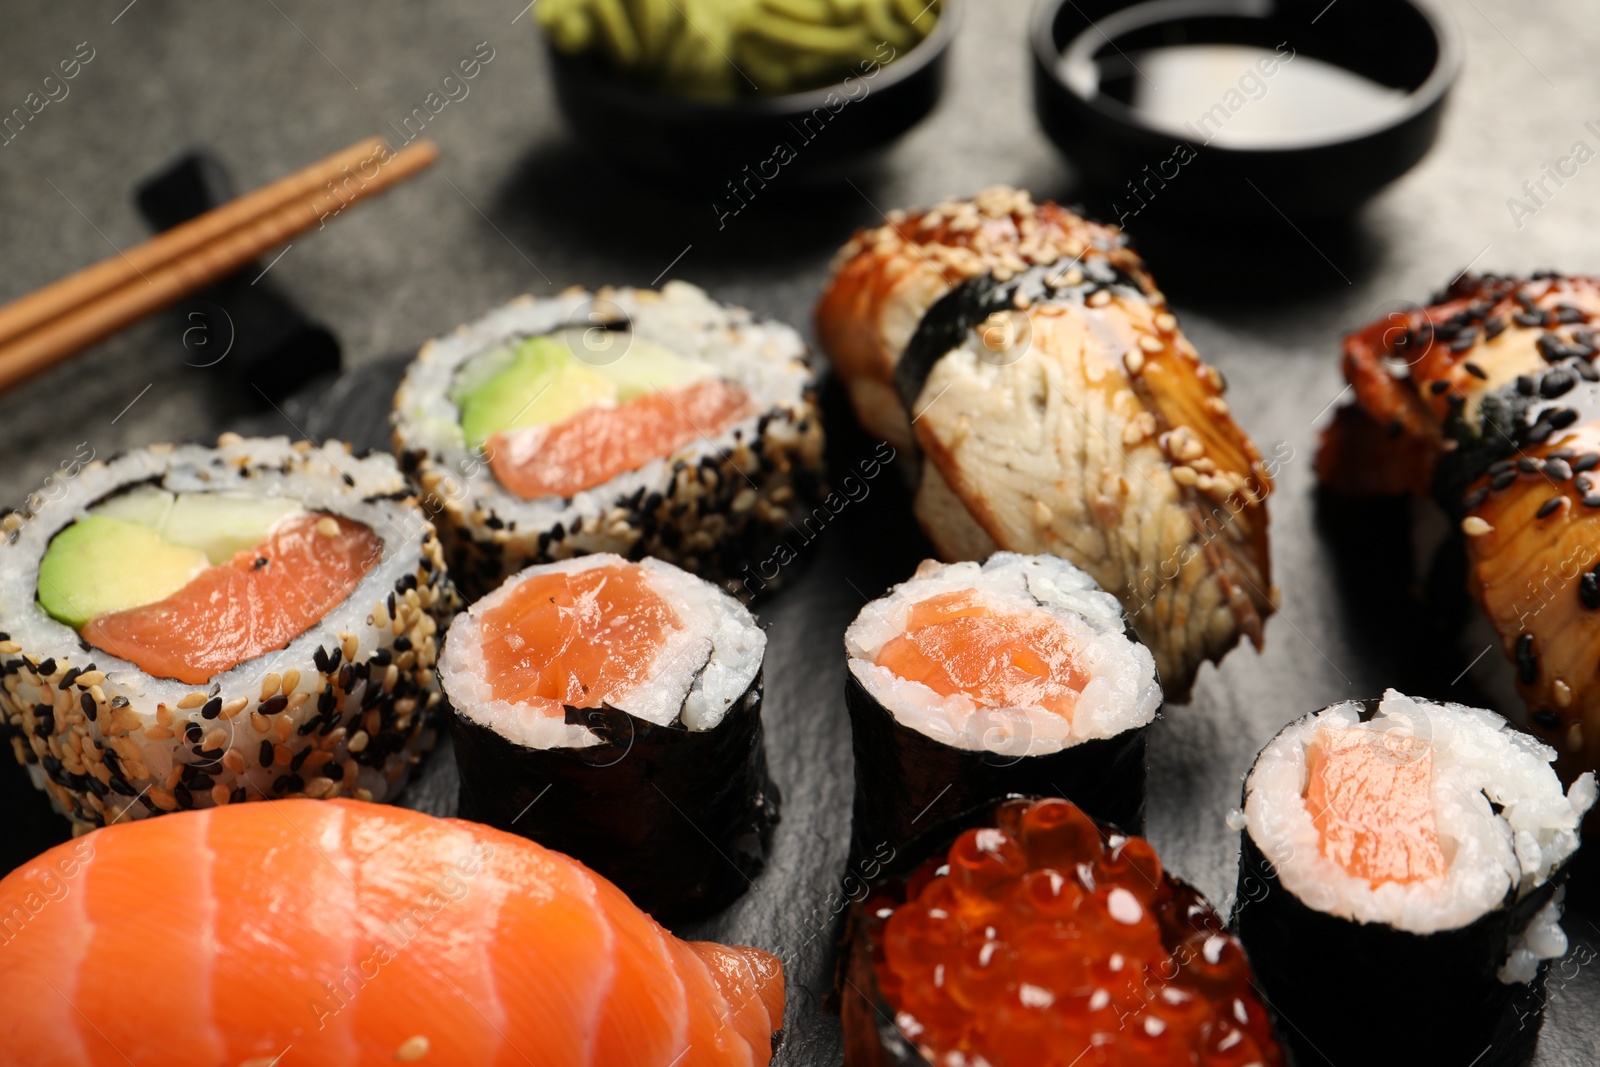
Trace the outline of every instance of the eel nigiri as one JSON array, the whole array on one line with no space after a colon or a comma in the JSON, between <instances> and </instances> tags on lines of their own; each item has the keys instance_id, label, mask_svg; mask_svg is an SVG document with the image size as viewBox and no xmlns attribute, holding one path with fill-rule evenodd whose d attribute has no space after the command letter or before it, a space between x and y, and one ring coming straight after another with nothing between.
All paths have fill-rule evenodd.
<instances>
[{"instance_id":1,"label":"eel nigiri","mask_svg":"<svg viewBox=\"0 0 1600 1067\"><path fill-rule=\"evenodd\" d=\"M1316 468L1324 485L1353 494L1431 493L1465 534L1468 583L1516 666L1518 687L1534 731L1561 753L1557 768L1568 783L1600 762L1600 540L1600 373L1593 361L1600 350L1600 279L1543 274L1528 278L1463 275L1426 306L1392 314L1349 335L1344 342L1344 371L1356 397L1324 432Z\"/></svg>"},{"instance_id":2,"label":"eel nigiri","mask_svg":"<svg viewBox=\"0 0 1600 1067\"><path fill-rule=\"evenodd\" d=\"M0 881L0 1041L6 1062L20 1067L100 1064L275 1065L428 1064L765 1065L781 1021L785 987L780 961L761 950L679 941L631 904L619 890L572 859L522 839L470 823L355 801L290 800L183 812L167 818L114 825L48 851Z\"/></svg>"},{"instance_id":3,"label":"eel nigiri","mask_svg":"<svg viewBox=\"0 0 1600 1067\"><path fill-rule=\"evenodd\" d=\"M923 457L914 510L944 560L982 559L995 551L1060 555L1086 571L1120 600L1154 656L1169 700L1184 701L1201 662L1218 659L1246 635L1260 647L1263 621L1276 607L1267 542L1266 502L1279 456L1267 461L1231 416L1220 373L1203 363L1120 231L1012 189L997 188L913 214L893 213L886 225L858 233L838 255L832 280L817 308L817 329L866 427L900 449Z\"/></svg>"}]
</instances>

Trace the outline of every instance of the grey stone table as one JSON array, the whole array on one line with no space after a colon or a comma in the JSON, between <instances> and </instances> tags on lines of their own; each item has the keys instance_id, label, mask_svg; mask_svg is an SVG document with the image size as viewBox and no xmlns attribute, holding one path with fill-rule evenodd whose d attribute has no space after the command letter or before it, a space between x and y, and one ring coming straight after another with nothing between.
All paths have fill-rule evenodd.
<instances>
[{"instance_id":1,"label":"grey stone table","mask_svg":"<svg viewBox=\"0 0 1600 1067\"><path fill-rule=\"evenodd\" d=\"M155 316L0 398L0 499L14 503L84 446L101 455L165 439L206 439L229 427L383 442L382 416L399 361L423 341L523 291L680 278L805 329L832 250L885 210L1002 182L1069 199L1083 197L1071 170L1038 131L1029 103L1022 0L976 0L953 48L949 89L936 113L850 184L816 187L784 174L722 226L710 198L619 172L574 146L555 111L534 29L513 0L326 5L294 0L244 0L230 5L115 0L86 4L9 0L0 19L0 113L21 105L64 60L79 59L78 75L0 149L0 300L14 297L147 236L129 201L130 184L189 146L205 145L227 161L242 187L260 184L365 135L392 132L462 58L493 53L470 89L427 123L444 156L434 171L296 241L271 265L271 278L343 339L348 375L272 411L194 362L177 319ZM1272 505L1274 564L1283 599L1261 656L1245 648L1202 674L1191 706L1170 708L1151 733L1149 833L1169 867L1220 901L1232 887L1237 841L1223 823L1254 752L1287 719L1335 700L1377 694L1386 685L1513 709L1497 652L1456 678L1486 640L1429 650L1429 623L1406 590L1420 581L1408 508L1318 506L1312 467L1316 433L1342 388L1335 355L1342 330L1440 287L1462 269L1600 271L1600 164L1585 166L1527 216L1507 203L1578 140L1600 147L1586 120L1600 120L1600 30L1592 4L1461 0L1449 4L1464 34L1465 68L1435 153L1346 224L1236 221L1249 191L1219 199L1203 233L1174 231L1153 207L1130 224L1196 346L1231 379L1230 403L1263 450L1288 455ZM828 899L842 872L851 783L840 637L864 598L905 575L924 550L899 490L885 478L818 541L793 587L761 608L773 641L768 663L770 747L786 805L773 864L751 893L698 933L766 946L783 954L791 980L786 1065L837 1063L838 1025L821 1010L829 979ZM1554 988L1539 1064L1600 1062L1600 983L1589 966L1600 931L1582 909L1568 916L1577 975ZM63 828L13 782L0 836L8 866L60 836ZM443 812L453 803L454 766L443 752L410 794L413 804ZM836 456L868 447L830 392Z\"/></svg>"}]
</instances>

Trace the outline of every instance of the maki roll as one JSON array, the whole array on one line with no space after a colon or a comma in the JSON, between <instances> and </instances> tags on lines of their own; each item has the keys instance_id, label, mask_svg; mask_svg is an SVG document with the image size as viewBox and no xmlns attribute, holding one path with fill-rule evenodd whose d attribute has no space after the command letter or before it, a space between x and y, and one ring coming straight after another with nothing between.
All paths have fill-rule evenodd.
<instances>
[{"instance_id":1,"label":"maki roll","mask_svg":"<svg viewBox=\"0 0 1600 1067\"><path fill-rule=\"evenodd\" d=\"M1059 557L995 553L985 564L924 562L912 578L864 607L846 633L849 673L846 684L855 758L854 849L859 856L903 847L921 831L1009 793L1061 791L1094 816L1131 828L1143 826L1146 730L1161 706L1161 691L1151 653L1132 635L1120 606L1085 573Z\"/></svg>"},{"instance_id":2,"label":"maki roll","mask_svg":"<svg viewBox=\"0 0 1600 1067\"><path fill-rule=\"evenodd\" d=\"M892 213L886 225L858 233L839 253L833 278L817 308L817 331L853 398L861 423L908 455L919 455L914 513L943 560L982 560L996 550L1063 556L1120 600L1157 663L1168 699L1185 702L1201 663L1218 660L1245 636L1261 648L1264 621L1275 609L1265 507L1275 470L1294 452L1286 443L1264 458L1230 412L1221 373L1204 362L1120 232L1014 189L998 188L910 213Z\"/></svg>"},{"instance_id":3,"label":"maki roll","mask_svg":"<svg viewBox=\"0 0 1600 1067\"><path fill-rule=\"evenodd\" d=\"M778 811L778 794L768 777L760 713L765 635L742 604L710 583L655 558L636 563L604 554L530 567L455 618L440 661L441 680L451 702L462 814L570 854L606 876L657 917L681 918L716 910L742 892L761 869Z\"/></svg>"},{"instance_id":4,"label":"maki roll","mask_svg":"<svg viewBox=\"0 0 1600 1067\"><path fill-rule=\"evenodd\" d=\"M665 559L740 592L740 569L772 552L792 516L806 513L820 496L823 439L806 345L793 329L714 302L698 287L671 281L661 290L605 289L593 294L574 288L545 301L524 297L422 348L397 391L393 418L395 449L439 525L454 578L470 599L481 596L526 566L601 552Z\"/></svg>"},{"instance_id":5,"label":"maki roll","mask_svg":"<svg viewBox=\"0 0 1600 1067\"><path fill-rule=\"evenodd\" d=\"M291 796L392 799L436 737L436 638L454 606L438 541L390 456L355 459L344 445L223 436L216 447L159 445L86 466L54 499L4 518L0 555L0 711L16 757L79 830L167 811Z\"/></svg>"},{"instance_id":6,"label":"maki roll","mask_svg":"<svg viewBox=\"0 0 1600 1067\"><path fill-rule=\"evenodd\" d=\"M1556 753L1488 711L1413 699L1391 690L1379 701L1342 703L1289 724L1262 750L1245 784L1239 885L1235 921L1273 1007L1293 1023L1300 1067L1349 1063L1435 1063L1516 1064L1531 1056L1542 1018L1543 961L1565 953L1558 883L1579 843L1578 825L1597 795L1593 774L1583 775L1565 794L1550 764ZM1360 1027L1350 1026L1351 1007L1360 1002L1396 1006L1396 1010L1367 1013Z\"/></svg>"},{"instance_id":7,"label":"maki roll","mask_svg":"<svg viewBox=\"0 0 1600 1067\"><path fill-rule=\"evenodd\" d=\"M1009 799L943 830L903 873L884 876L849 912L841 997L846 1067L973 1067L1072 1067L1087 1064L1276 1067L1286 1062L1240 944L1223 930L1223 921L1195 889L1165 872L1149 842L1097 824L1069 801Z\"/></svg>"}]
</instances>

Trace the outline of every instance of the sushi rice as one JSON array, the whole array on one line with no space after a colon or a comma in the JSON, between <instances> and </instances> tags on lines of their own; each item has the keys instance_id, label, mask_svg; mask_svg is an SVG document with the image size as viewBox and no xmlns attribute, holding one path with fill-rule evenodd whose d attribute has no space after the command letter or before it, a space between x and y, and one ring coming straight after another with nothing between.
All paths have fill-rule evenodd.
<instances>
[{"instance_id":1,"label":"sushi rice","mask_svg":"<svg viewBox=\"0 0 1600 1067\"><path fill-rule=\"evenodd\" d=\"M357 458L339 441L318 447L280 437L251 440L227 433L215 447L158 445L87 465L61 496L28 516L12 512L0 528L0 711L16 757L78 830L166 811L296 795L386 800L400 792L413 766L436 742L439 695L434 669L439 634L454 606L438 540L390 456ZM37 603L40 563L53 537L95 505L129 488L152 484L173 492L233 491L286 499L367 525L382 539L382 553L349 597L281 649L250 659L198 685L156 676L91 646Z\"/></svg>"}]
</instances>

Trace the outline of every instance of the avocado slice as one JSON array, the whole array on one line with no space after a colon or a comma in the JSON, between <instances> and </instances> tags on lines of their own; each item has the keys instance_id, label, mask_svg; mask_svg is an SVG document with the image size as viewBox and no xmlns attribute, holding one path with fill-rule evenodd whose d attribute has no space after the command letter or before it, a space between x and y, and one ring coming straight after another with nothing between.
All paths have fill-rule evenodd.
<instances>
[{"instance_id":1,"label":"avocado slice","mask_svg":"<svg viewBox=\"0 0 1600 1067\"><path fill-rule=\"evenodd\" d=\"M64 529L52 540L40 564L38 587L39 604L49 615L76 629L101 615L153 603L174 594L208 566L207 554L195 547L171 544L147 525L92 514Z\"/></svg>"},{"instance_id":2,"label":"avocado slice","mask_svg":"<svg viewBox=\"0 0 1600 1067\"><path fill-rule=\"evenodd\" d=\"M262 541L281 519L302 509L300 502L284 497L264 497L246 492L232 491L175 493L150 485L142 485L111 498L90 509L90 514L149 527L171 544L203 550L212 564L225 564L239 551L250 549Z\"/></svg>"},{"instance_id":3,"label":"avocado slice","mask_svg":"<svg viewBox=\"0 0 1600 1067\"><path fill-rule=\"evenodd\" d=\"M633 335L621 356L610 362L580 358L587 350L583 329L575 328L528 339L512 347L503 347L474 358L463 367L450 394L461 413L461 428L470 446L479 446L493 434L519 428L559 422L588 408L623 403L659 389L681 386L712 374L710 366Z\"/></svg>"}]
</instances>

